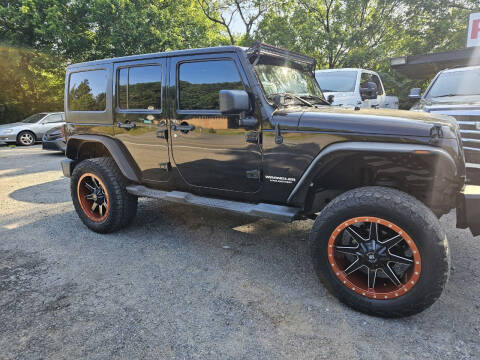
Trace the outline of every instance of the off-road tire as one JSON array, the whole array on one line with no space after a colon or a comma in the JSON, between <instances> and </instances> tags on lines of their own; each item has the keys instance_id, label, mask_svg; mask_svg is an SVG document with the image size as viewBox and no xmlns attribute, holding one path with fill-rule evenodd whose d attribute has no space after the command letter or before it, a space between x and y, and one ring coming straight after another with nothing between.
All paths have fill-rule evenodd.
<instances>
[{"instance_id":1,"label":"off-road tire","mask_svg":"<svg viewBox=\"0 0 480 360\"><path fill-rule=\"evenodd\" d=\"M108 157L102 157L84 160L77 165L74 170L71 179L71 194L74 206L78 215L84 224L93 231L100 233L108 233L116 231L130 224L136 215L138 199L136 196L129 194L126 190L127 182L113 159ZM77 191L79 187L79 180L87 174L91 174L98 178L104 187L108 197L108 210L104 219L97 219L93 221L82 208Z\"/></svg>"},{"instance_id":2,"label":"off-road tire","mask_svg":"<svg viewBox=\"0 0 480 360\"><path fill-rule=\"evenodd\" d=\"M337 197L327 205L316 219L309 237L309 246L314 267L318 276L332 294L349 306L367 314L384 317L398 317L409 316L420 312L432 305L440 296L448 279L450 266L450 258L446 236L433 212L417 199L403 192L394 189L382 187L364 187L345 192ZM421 271L415 285L407 292L399 297L386 300L366 297L346 286L332 267L327 248L331 244L333 233L339 230L348 219L353 219L364 216L368 216L384 219L396 225L407 233L416 245L421 257Z\"/></svg>"},{"instance_id":3,"label":"off-road tire","mask_svg":"<svg viewBox=\"0 0 480 360\"><path fill-rule=\"evenodd\" d=\"M36 141L36 137L34 133L30 131L21 131L17 136L17 144L23 146L29 146L34 145ZM29 141L26 141L27 137ZM24 138L25 136L25 140Z\"/></svg>"}]
</instances>

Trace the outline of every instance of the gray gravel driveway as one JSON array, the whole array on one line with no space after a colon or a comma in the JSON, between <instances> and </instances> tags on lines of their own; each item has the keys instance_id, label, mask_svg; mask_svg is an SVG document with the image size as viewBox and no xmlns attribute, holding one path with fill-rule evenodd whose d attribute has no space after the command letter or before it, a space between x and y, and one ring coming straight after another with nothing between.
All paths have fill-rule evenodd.
<instances>
[{"instance_id":1,"label":"gray gravel driveway","mask_svg":"<svg viewBox=\"0 0 480 360\"><path fill-rule=\"evenodd\" d=\"M89 231L76 216L70 199L69 182L60 172L60 155L35 148L0 148L0 359L78 358L99 359L126 358L189 359L480 359L480 237L474 238L466 231L454 229L455 213L440 219L447 232L451 247L453 270L444 294L431 308L414 317L392 320L370 317L349 309L332 297L315 277L307 254L306 239L312 221L284 224L218 211L141 199L137 217L132 226L116 234L102 235Z\"/></svg>"}]
</instances>

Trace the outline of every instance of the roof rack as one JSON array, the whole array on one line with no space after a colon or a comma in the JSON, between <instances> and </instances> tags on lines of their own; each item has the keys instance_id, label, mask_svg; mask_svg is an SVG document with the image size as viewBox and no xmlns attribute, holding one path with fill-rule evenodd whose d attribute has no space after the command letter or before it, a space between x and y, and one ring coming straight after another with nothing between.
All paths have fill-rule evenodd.
<instances>
[{"instance_id":1,"label":"roof rack","mask_svg":"<svg viewBox=\"0 0 480 360\"><path fill-rule=\"evenodd\" d=\"M309 56L284 49L260 42L255 42L251 47L246 50L246 52L250 60L254 59L258 60L262 55L275 57L285 59L285 60L300 64L307 67L312 71L315 69L316 64L316 60Z\"/></svg>"}]
</instances>

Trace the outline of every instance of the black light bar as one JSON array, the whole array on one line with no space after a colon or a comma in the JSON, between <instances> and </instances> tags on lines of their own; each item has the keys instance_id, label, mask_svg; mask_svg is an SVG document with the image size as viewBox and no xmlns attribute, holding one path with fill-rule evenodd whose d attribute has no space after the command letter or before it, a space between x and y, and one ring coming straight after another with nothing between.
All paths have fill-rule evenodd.
<instances>
[{"instance_id":1,"label":"black light bar","mask_svg":"<svg viewBox=\"0 0 480 360\"><path fill-rule=\"evenodd\" d=\"M258 57L264 56L268 56L280 58L289 61L299 64L303 65L311 71L315 70L316 63L315 59L309 56L303 54L292 52L288 50L280 48L260 42L256 42L249 48L246 51L250 61L254 62Z\"/></svg>"}]
</instances>

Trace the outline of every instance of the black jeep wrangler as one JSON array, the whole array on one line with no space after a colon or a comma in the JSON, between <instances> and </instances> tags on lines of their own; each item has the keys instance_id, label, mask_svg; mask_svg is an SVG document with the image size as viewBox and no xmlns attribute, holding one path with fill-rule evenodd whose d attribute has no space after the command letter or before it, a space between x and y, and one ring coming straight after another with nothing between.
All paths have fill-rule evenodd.
<instances>
[{"instance_id":1,"label":"black jeep wrangler","mask_svg":"<svg viewBox=\"0 0 480 360\"><path fill-rule=\"evenodd\" d=\"M441 294L449 274L449 254L446 236L437 218L453 209L457 209L457 227L470 229L474 235L480 234L480 192L477 187L465 186L465 162L457 124L452 117L417 112L333 107L324 98L314 76L315 59L263 44L256 44L249 49L231 46L167 52L88 62L69 66L66 75L65 103L67 150L62 165L65 176L70 177L73 203L81 220L93 231L104 233L115 231L131 223L135 215L138 197L145 196L180 203L218 208L283 221L311 218L315 220L309 240L314 267L319 277L340 300L363 312L391 317L415 314L430 306Z\"/></svg>"}]
</instances>

